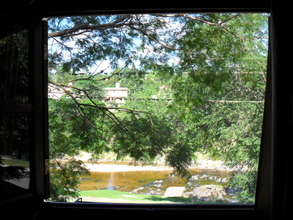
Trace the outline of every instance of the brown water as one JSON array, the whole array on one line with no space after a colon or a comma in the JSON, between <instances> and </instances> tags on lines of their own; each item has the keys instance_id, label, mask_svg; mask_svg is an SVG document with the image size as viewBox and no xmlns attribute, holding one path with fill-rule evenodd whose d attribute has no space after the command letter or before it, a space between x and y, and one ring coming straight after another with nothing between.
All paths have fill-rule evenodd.
<instances>
[{"instance_id":1,"label":"brown water","mask_svg":"<svg viewBox=\"0 0 293 220\"><path fill-rule=\"evenodd\" d=\"M185 186L192 179L188 178L182 178L178 176L173 175L171 171L128 171L126 172L91 172L91 174L87 176L80 176L81 183L79 187L80 190L93 190L104 189L117 190L121 191L130 192L141 187L144 187L144 193L148 194L147 190L151 190L153 186L159 187L163 191L167 188L171 186ZM220 171L210 170L203 170L195 169L191 171L191 175L197 179L196 184L215 184L224 186L228 183L219 181L220 180L229 179L231 175L231 172Z\"/></svg>"}]
</instances>

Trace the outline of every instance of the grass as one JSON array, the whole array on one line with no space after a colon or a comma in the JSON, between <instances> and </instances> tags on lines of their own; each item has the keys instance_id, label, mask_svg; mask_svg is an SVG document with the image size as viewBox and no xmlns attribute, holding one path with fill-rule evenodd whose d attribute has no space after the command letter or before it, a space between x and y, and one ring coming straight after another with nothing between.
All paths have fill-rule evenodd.
<instances>
[{"instance_id":1,"label":"grass","mask_svg":"<svg viewBox=\"0 0 293 220\"><path fill-rule=\"evenodd\" d=\"M25 168L29 168L29 161L25 161L17 159L2 159L2 161L4 165L13 166L20 166Z\"/></svg>"},{"instance_id":2,"label":"grass","mask_svg":"<svg viewBox=\"0 0 293 220\"><path fill-rule=\"evenodd\" d=\"M192 200L192 199L180 197L172 197L164 198L161 196L155 195L151 195L137 194L125 192L114 190L89 190L87 191L80 191L80 197L90 197L94 200L92 201L101 202L105 202L116 203L114 202L123 203L179 203L183 204L200 203L207 203L205 202L201 202ZM85 202L86 200L88 198L85 198Z\"/></svg>"},{"instance_id":3,"label":"grass","mask_svg":"<svg viewBox=\"0 0 293 220\"><path fill-rule=\"evenodd\" d=\"M133 203L145 203L149 202L152 203L153 201L161 199L163 197L150 195L137 194L125 192L114 190L89 190L87 191L82 191L79 193L81 197L92 197L100 199L102 201L104 201L106 199L113 202L123 202L128 203L126 202Z\"/></svg>"}]
</instances>

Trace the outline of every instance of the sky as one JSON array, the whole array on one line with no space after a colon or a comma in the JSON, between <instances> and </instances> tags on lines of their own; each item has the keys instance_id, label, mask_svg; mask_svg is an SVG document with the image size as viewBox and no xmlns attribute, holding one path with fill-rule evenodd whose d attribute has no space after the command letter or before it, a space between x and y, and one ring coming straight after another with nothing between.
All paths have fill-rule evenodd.
<instances>
[{"instance_id":1,"label":"sky","mask_svg":"<svg viewBox=\"0 0 293 220\"><path fill-rule=\"evenodd\" d=\"M76 42L83 39L87 38L92 32L84 32L81 34L77 34L73 36L71 41L66 42L59 39L61 38L52 38L48 39L48 46L49 54L62 54L63 61L70 60L71 56L70 52L65 50L61 48L61 46L66 47L72 48L71 53L77 52L80 49L76 46ZM105 72L110 73L114 71L111 67L111 63L110 59L106 58L103 60L101 59L96 61L92 66L88 66L87 69L83 69L79 72L85 72L91 74L95 74L101 72ZM155 52L153 46L149 44L145 44L145 48L143 51L138 49L135 55L140 56L152 56L160 52ZM58 25L66 27L73 27L68 23L68 19L64 18L66 19L61 19L53 22L49 22L48 24L54 26ZM169 30L173 30L180 29L181 24L177 21L173 21L168 24ZM137 48L142 43L142 39L139 37L133 37L133 48ZM175 56L171 57L171 55L168 64L170 65L174 64L175 65L179 63L180 60L181 59ZM167 34L165 35L160 35L162 42L168 43L168 41L171 37ZM125 62L119 59L118 65L121 69L125 66ZM140 63L137 59L134 64L138 69ZM115 40L119 41L119 38L115 39L115 36L111 36L111 41L115 42ZM52 69L49 69L49 72L56 74L56 70ZM267 41L264 41L264 44L267 44ZM98 42L98 39L93 39ZM145 19L148 20L147 16ZM155 30L158 32L159 30Z\"/></svg>"}]
</instances>

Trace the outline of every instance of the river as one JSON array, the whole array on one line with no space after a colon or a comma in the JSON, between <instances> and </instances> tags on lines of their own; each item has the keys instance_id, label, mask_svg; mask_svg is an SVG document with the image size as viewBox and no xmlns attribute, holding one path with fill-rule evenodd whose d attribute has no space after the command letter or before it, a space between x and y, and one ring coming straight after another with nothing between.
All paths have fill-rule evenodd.
<instances>
[{"instance_id":1,"label":"river","mask_svg":"<svg viewBox=\"0 0 293 220\"><path fill-rule=\"evenodd\" d=\"M187 178L183 178L172 174L172 170L146 170L124 171L118 171L112 172L108 170L105 172L90 172L90 175L84 176L80 176L81 183L79 187L80 190L100 190L98 189L117 190L127 192L133 192L147 194L154 194L161 195L165 192L168 187L178 186L191 187L197 185L197 186L204 185L220 185L224 187L227 187L227 182L231 176L233 172L202 169L191 169L191 176Z\"/></svg>"}]
</instances>

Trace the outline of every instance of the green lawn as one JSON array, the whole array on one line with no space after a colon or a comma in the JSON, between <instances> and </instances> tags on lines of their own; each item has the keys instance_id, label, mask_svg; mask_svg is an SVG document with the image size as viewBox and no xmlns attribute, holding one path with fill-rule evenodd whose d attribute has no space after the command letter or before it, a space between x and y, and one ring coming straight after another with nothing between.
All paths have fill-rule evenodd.
<instances>
[{"instance_id":1,"label":"green lawn","mask_svg":"<svg viewBox=\"0 0 293 220\"><path fill-rule=\"evenodd\" d=\"M162 200L163 198L159 196L146 195L140 194L136 194L125 192L113 190L91 190L87 191L81 191L80 194L81 197L89 197L100 198L102 202L105 199L109 200L113 200L114 203L115 201L115 200L119 202L124 201L126 204L127 202L134 203L132 202L139 203L145 203L150 202L148 203L158 202L158 200Z\"/></svg>"},{"instance_id":2,"label":"green lawn","mask_svg":"<svg viewBox=\"0 0 293 220\"><path fill-rule=\"evenodd\" d=\"M106 201L116 203L114 202L133 203L190 203L199 203L186 198L179 197L175 197L163 198L162 196L152 195L137 194L125 192L114 190L90 190L86 191L80 191L80 197L89 197L96 198L95 202L100 200L102 202Z\"/></svg>"},{"instance_id":3,"label":"green lawn","mask_svg":"<svg viewBox=\"0 0 293 220\"><path fill-rule=\"evenodd\" d=\"M2 159L2 161L4 165L13 166L20 166L25 168L29 168L29 161L27 161L16 159Z\"/></svg>"}]
</instances>

